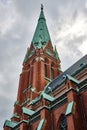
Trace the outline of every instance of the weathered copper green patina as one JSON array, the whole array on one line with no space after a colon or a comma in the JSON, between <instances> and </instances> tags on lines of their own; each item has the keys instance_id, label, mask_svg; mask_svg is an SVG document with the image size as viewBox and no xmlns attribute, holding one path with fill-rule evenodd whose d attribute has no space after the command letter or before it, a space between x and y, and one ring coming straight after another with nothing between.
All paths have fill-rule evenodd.
<instances>
[{"instance_id":1,"label":"weathered copper green patina","mask_svg":"<svg viewBox=\"0 0 87 130\"><path fill-rule=\"evenodd\" d=\"M39 17L37 26L34 34L32 42L34 46L34 47L39 49L40 48L45 48L46 44L50 41L51 41L49 33L47 26L46 21L43 10L42 6L41 9L40 16Z\"/></svg>"}]
</instances>

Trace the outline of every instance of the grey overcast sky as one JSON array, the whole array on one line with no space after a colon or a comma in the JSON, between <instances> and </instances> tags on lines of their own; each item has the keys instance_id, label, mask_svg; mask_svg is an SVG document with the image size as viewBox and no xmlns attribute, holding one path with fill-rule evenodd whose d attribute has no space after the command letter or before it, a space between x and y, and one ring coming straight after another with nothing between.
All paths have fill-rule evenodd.
<instances>
[{"instance_id":1,"label":"grey overcast sky","mask_svg":"<svg viewBox=\"0 0 87 130\"><path fill-rule=\"evenodd\" d=\"M18 86L19 78L20 72L21 74L22 64L26 51L27 47L30 46L31 41L35 30L40 12L40 6L42 2L44 6L44 12L46 19L46 20L53 45L56 45L58 50L61 61L62 70L66 69L87 53L87 0L0 0L0 118L1 116L0 123L0 130L2 129L4 121L12 116L13 109L14 103L16 99Z\"/></svg>"}]
</instances>

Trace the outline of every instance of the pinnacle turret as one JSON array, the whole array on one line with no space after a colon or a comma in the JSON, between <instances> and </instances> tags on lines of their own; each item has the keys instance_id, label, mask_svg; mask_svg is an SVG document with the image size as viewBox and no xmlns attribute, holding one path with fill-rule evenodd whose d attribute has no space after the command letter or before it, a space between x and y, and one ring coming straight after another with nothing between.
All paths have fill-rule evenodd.
<instances>
[{"instance_id":1,"label":"pinnacle turret","mask_svg":"<svg viewBox=\"0 0 87 130\"><path fill-rule=\"evenodd\" d=\"M59 59L59 57L56 46L55 47L55 58L58 59Z\"/></svg>"}]
</instances>

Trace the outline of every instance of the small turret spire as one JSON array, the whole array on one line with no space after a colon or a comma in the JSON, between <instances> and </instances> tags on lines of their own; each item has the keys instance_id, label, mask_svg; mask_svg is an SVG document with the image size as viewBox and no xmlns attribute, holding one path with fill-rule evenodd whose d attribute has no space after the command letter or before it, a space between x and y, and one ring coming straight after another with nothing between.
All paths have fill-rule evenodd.
<instances>
[{"instance_id":1,"label":"small turret spire","mask_svg":"<svg viewBox=\"0 0 87 130\"><path fill-rule=\"evenodd\" d=\"M55 45L55 58L58 59L59 59L59 56Z\"/></svg>"}]
</instances>

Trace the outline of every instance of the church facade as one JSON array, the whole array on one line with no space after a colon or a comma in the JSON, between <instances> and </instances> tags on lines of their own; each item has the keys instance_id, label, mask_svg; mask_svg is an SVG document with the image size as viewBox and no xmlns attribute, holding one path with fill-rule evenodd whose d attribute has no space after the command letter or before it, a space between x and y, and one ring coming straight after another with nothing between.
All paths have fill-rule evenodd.
<instances>
[{"instance_id":1,"label":"church facade","mask_svg":"<svg viewBox=\"0 0 87 130\"><path fill-rule=\"evenodd\" d=\"M14 111L12 116L10 120L6 120L4 124L4 130L87 130L87 54L64 72L61 71L60 61L58 53L56 47L53 47L47 26L46 21L43 10L43 6L41 6L41 10L36 29L30 46L27 50L23 63L22 73L20 75L18 92L17 99L14 104Z\"/></svg>"}]
</instances>

